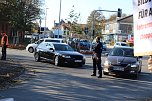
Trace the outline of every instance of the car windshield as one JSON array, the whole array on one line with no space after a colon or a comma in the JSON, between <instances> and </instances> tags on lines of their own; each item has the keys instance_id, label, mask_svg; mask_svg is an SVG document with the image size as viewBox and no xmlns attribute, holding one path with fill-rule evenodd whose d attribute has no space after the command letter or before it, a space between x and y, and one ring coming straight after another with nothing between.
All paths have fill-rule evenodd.
<instances>
[{"instance_id":1,"label":"car windshield","mask_svg":"<svg viewBox=\"0 0 152 101\"><path fill-rule=\"evenodd\" d=\"M54 44L54 46L55 50L60 51L74 51L69 45L59 44Z\"/></svg>"},{"instance_id":2,"label":"car windshield","mask_svg":"<svg viewBox=\"0 0 152 101\"><path fill-rule=\"evenodd\" d=\"M45 40L45 42L55 42L60 43L60 40Z\"/></svg>"},{"instance_id":3,"label":"car windshield","mask_svg":"<svg viewBox=\"0 0 152 101\"><path fill-rule=\"evenodd\" d=\"M121 43L121 46L129 46L127 44L123 43Z\"/></svg>"},{"instance_id":4,"label":"car windshield","mask_svg":"<svg viewBox=\"0 0 152 101\"><path fill-rule=\"evenodd\" d=\"M130 57L134 57L133 49L131 48L114 48L110 53L109 55L112 56L119 56Z\"/></svg>"}]
</instances>

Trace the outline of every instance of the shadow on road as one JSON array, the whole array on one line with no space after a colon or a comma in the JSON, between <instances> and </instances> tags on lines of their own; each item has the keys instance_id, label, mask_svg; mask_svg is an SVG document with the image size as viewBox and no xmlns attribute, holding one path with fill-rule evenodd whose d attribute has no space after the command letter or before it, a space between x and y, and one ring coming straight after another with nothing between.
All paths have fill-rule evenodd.
<instances>
[{"instance_id":1,"label":"shadow on road","mask_svg":"<svg viewBox=\"0 0 152 101\"><path fill-rule=\"evenodd\" d=\"M31 80L26 82L23 82L21 85L17 86L13 89L8 90L4 91L0 91L0 95L4 97L11 97L15 99L15 101L146 101L150 100L150 97L152 97L152 74L142 72L138 79L132 79L124 77L104 76L103 78L99 79L95 77L91 77L90 75L86 76L86 74L82 75L79 75L75 73L62 72L62 70L65 70L70 68L68 67L59 67L51 65L48 64L50 63L43 63L39 62L33 64L34 60L28 61L25 59L28 57L20 57L23 58L19 61L22 61L25 66L30 67L33 69L40 69L38 70L42 72L36 72L37 76ZM85 67L77 68L71 68L74 70L87 70L85 71L92 69L92 67L88 65L83 66ZM61 71L52 71L55 69L59 69Z\"/></svg>"}]
</instances>

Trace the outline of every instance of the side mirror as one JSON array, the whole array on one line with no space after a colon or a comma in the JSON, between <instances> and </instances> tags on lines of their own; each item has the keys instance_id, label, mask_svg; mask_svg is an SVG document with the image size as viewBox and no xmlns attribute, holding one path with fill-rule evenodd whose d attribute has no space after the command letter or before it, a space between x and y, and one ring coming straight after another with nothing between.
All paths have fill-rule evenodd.
<instances>
[{"instance_id":1,"label":"side mirror","mask_svg":"<svg viewBox=\"0 0 152 101\"><path fill-rule=\"evenodd\" d=\"M49 51L50 49L53 53L54 51L54 49L53 48L49 48Z\"/></svg>"},{"instance_id":2,"label":"side mirror","mask_svg":"<svg viewBox=\"0 0 152 101\"><path fill-rule=\"evenodd\" d=\"M139 58L143 58L143 56L139 56Z\"/></svg>"},{"instance_id":3,"label":"side mirror","mask_svg":"<svg viewBox=\"0 0 152 101\"><path fill-rule=\"evenodd\" d=\"M105 53L105 56L108 56L109 53Z\"/></svg>"}]
</instances>

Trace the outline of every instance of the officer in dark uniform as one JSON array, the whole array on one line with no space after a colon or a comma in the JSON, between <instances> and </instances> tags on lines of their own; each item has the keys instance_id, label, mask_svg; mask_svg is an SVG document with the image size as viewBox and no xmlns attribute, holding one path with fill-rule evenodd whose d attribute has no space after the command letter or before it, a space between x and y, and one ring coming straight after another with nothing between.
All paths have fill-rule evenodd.
<instances>
[{"instance_id":1,"label":"officer in dark uniform","mask_svg":"<svg viewBox=\"0 0 152 101\"><path fill-rule=\"evenodd\" d=\"M100 37L96 37L96 43L94 47L93 48L93 53L92 57L93 61L93 74L90 76L96 76L96 68L98 68L98 69L99 73L98 71L99 75L98 78L102 78L102 73L101 60L101 55L103 46L101 41L100 43Z\"/></svg>"}]
</instances>

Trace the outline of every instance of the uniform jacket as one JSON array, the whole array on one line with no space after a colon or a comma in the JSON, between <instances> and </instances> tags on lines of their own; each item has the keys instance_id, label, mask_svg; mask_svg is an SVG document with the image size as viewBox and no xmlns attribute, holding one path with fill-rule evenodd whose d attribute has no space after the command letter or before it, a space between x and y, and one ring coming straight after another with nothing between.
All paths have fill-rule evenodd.
<instances>
[{"instance_id":1,"label":"uniform jacket","mask_svg":"<svg viewBox=\"0 0 152 101\"><path fill-rule=\"evenodd\" d=\"M101 42L98 43L97 42L93 49L93 51L97 56L99 59L101 56L103 46Z\"/></svg>"}]
</instances>

